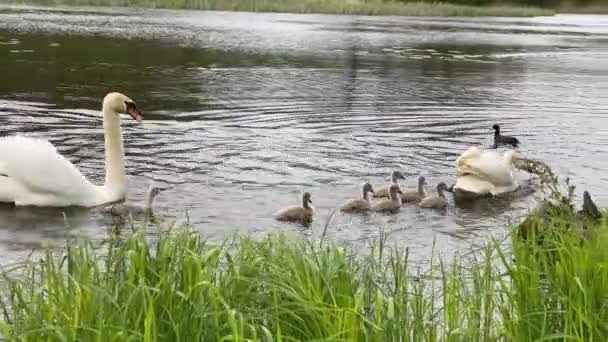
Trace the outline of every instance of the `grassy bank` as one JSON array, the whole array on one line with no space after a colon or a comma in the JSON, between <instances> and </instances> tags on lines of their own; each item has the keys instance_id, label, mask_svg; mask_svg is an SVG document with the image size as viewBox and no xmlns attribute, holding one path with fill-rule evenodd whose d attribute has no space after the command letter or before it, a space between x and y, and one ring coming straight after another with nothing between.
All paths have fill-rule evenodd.
<instances>
[{"instance_id":1,"label":"grassy bank","mask_svg":"<svg viewBox=\"0 0 608 342\"><path fill-rule=\"evenodd\" d=\"M267 12L314 13L367 15L412 16L481 16L522 17L548 15L553 15L554 11L535 7L513 6L508 5L494 6L470 6L445 3L411 2L398 2L375 0L173 0L167 1L147 0L12 0L13 3L45 5L92 6L109 6L155 8L205 10L234 11Z\"/></svg>"},{"instance_id":2,"label":"grassy bank","mask_svg":"<svg viewBox=\"0 0 608 342\"><path fill-rule=\"evenodd\" d=\"M573 210L559 207L557 211L534 214L527 226L544 227L543 239L520 240L515 233L510 244L491 243L474 257L456 257L448 266L436 260L431 271L421 273L408 261L407 252L389 248L386 244L378 243L362 256L327 242L291 240L276 234L258 242L245 237L222 245L205 242L199 235L186 228L159 231L154 243L144 231L113 238L104 248L95 248L89 243L71 243L63 253L50 254L4 276L9 285L1 295L4 312L1 324L2 334L12 340L33 341L284 341L320 340L329 341L525 341L539 340L605 341L608 337L608 234L606 218L597 222L581 220ZM586 240L581 240L580 230L584 227Z\"/></svg>"},{"instance_id":3,"label":"grassy bank","mask_svg":"<svg viewBox=\"0 0 608 342\"><path fill-rule=\"evenodd\" d=\"M608 14L608 4L602 5L596 4L598 5L593 5L584 7L562 6L559 10L560 13L584 14Z\"/></svg>"}]
</instances>

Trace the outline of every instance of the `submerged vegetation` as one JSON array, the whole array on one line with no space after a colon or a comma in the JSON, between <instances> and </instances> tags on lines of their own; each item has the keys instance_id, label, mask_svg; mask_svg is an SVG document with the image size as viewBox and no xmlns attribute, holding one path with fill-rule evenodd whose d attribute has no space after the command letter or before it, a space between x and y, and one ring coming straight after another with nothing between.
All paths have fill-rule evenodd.
<instances>
[{"instance_id":1,"label":"submerged vegetation","mask_svg":"<svg viewBox=\"0 0 608 342\"><path fill-rule=\"evenodd\" d=\"M161 0L21 0L10 0L10 2L17 3L43 5L94 6L109 6L178 9L231 11L266 12L315 13L338 14L368 15L407 16L475 16L526 17L531 16L554 15L554 10L524 5L497 5L493 3L481 5L474 2L467 4L458 4L446 2L402 1L360 0Z\"/></svg>"},{"instance_id":2,"label":"submerged vegetation","mask_svg":"<svg viewBox=\"0 0 608 342\"><path fill-rule=\"evenodd\" d=\"M259 241L244 236L219 245L206 241L187 227L159 228L152 239L145 229L116 234L100 247L88 242L71 243L63 253L48 252L41 260L29 262L4 274L2 334L8 339L27 341L291 341L311 340L342 341L520 341L544 340L601 341L608 339L608 226L606 217L586 219L566 201L533 213L525 226L545 229L528 230L525 240L512 233L510 244L494 241L475 253L457 257L447 264L434 258L430 268L423 270L408 262L408 252L392 248L379 240L363 255L328 242L292 240L281 235L271 235Z\"/></svg>"}]
</instances>

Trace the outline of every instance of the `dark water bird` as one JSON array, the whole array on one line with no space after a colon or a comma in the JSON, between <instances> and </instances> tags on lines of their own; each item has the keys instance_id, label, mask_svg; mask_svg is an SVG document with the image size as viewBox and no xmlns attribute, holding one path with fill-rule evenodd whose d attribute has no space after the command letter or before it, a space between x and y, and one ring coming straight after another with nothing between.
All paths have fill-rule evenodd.
<instances>
[{"instance_id":1,"label":"dark water bird","mask_svg":"<svg viewBox=\"0 0 608 342\"><path fill-rule=\"evenodd\" d=\"M512 136L501 135L500 131L500 127L498 124L494 124L492 127L494 130L494 147L498 147L500 145L510 145L516 147L520 143L518 139L516 137Z\"/></svg>"},{"instance_id":2,"label":"dark water bird","mask_svg":"<svg viewBox=\"0 0 608 342\"><path fill-rule=\"evenodd\" d=\"M593 229L589 229L596 227L602 216L601 212L593 201L589 192L584 190L582 209L577 211L569 198L562 197L560 201L556 203L545 201L518 226L518 235L526 241L531 237L536 237L538 243L542 242L544 238L543 234L549 228L561 227L567 229L573 229L581 239L581 241L588 241L592 236Z\"/></svg>"},{"instance_id":3,"label":"dark water bird","mask_svg":"<svg viewBox=\"0 0 608 342\"><path fill-rule=\"evenodd\" d=\"M399 171L393 171L391 174L391 182L390 184L379 189L374 193L374 197L379 198L389 197L389 187L393 185L393 184L399 186L399 179L404 180L405 180L405 178L403 174Z\"/></svg>"},{"instance_id":4,"label":"dark water bird","mask_svg":"<svg viewBox=\"0 0 608 342\"><path fill-rule=\"evenodd\" d=\"M601 216L601 214L597 207L591 198L590 194L588 191L584 191L583 196L583 201L582 210L579 211L579 213L586 217L594 219L599 219Z\"/></svg>"},{"instance_id":5,"label":"dark water bird","mask_svg":"<svg viewBox=\"0 0 608 342\"><path fill-rule=\"evenodd\" d=\"M352 199L347 202L339 209L343 212L358 212L369 211L371 208L371 202L369 196L370 193L374 193L373 186L369 183L364 183L362 190L362 198Z\"/></svg>"},{"instance_id":6,"label":"dark water bird","mask_svg":"<svg viewBox=\"0 0 608 342\"><path fill-rule=\"evenodd\" d=\"M442 182L437 185L436 189L437 193L426 196L418 205L422 208L430 208L441 209L446 207L448 203L447 197L445 193L448 189L445 183Z\"/></svg>"},{"instance_id":7,"label":"dark water bird","mask_svg":"<svg viewBox=\"0 0 608 342\"><path fill-rule=\"evenodd\" d=\"M312 204L311 194L308 192L304 192L302 196L302 206L290 206L280 210L274 214L276 220L303 224L304 225L308 225L312 222L314 211Z\"/></svg>"}]
</instances>

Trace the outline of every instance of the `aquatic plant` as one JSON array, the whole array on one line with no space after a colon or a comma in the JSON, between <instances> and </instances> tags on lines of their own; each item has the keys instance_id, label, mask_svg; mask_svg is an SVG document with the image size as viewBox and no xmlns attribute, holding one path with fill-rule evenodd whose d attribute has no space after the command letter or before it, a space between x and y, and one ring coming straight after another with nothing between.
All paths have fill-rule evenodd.
<instances>
[{"instance_id":1,"label":"aquatic plant","mask_svg":"<svg viewBox=\"0 0 608 342\"><path fill-rule=\"evenodd\" d=\"M34 4L47 6L52 5L85 6L107 6L182 9L232 11L267 12L316 13L361 15L416 16L475 16L524 17L550 15L554 14L554 10L537 7L509 5L490 5L486 6L453 4L445 2L405 2L374 0L164 0L160 1L156 0L8 0L13 3Z\"/></svg>"}]
</instances>

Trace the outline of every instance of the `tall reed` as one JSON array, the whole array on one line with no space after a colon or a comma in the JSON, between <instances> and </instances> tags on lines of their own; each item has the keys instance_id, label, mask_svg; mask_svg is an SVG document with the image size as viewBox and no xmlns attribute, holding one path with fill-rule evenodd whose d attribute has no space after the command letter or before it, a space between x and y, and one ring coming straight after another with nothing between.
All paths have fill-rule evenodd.
<instances>
[{"instance_id":1,"label":"tall reed","mask_svg":"<svg viewBox=\"0 0 608 342\"><path fill-rule=\"evenodd\" d=\"M39 260L32 260L4 274L2 334L9 340L30 341L289 341L317 340L334 341L520 341L544 340L603 341L608 339L608 232L605 215L600 221L587 222L568 206L549 214L535 213L528 225L542 225L545 229L531 231L525 240L514 234L508 246L493 240L478 253L454 258L448 265L435 257L430 270L421 271L408 260L408 252L378 242L361 254L328 242L292 240L280 235L272 235L257 241L247 237L233 238L220 245L206 241L188 227L159 228L153 239L142 229L126 236L115 236L102 246L94 246L91 242L71 241L63 252L48 252Z\"/></svg>"}]
</instances>

